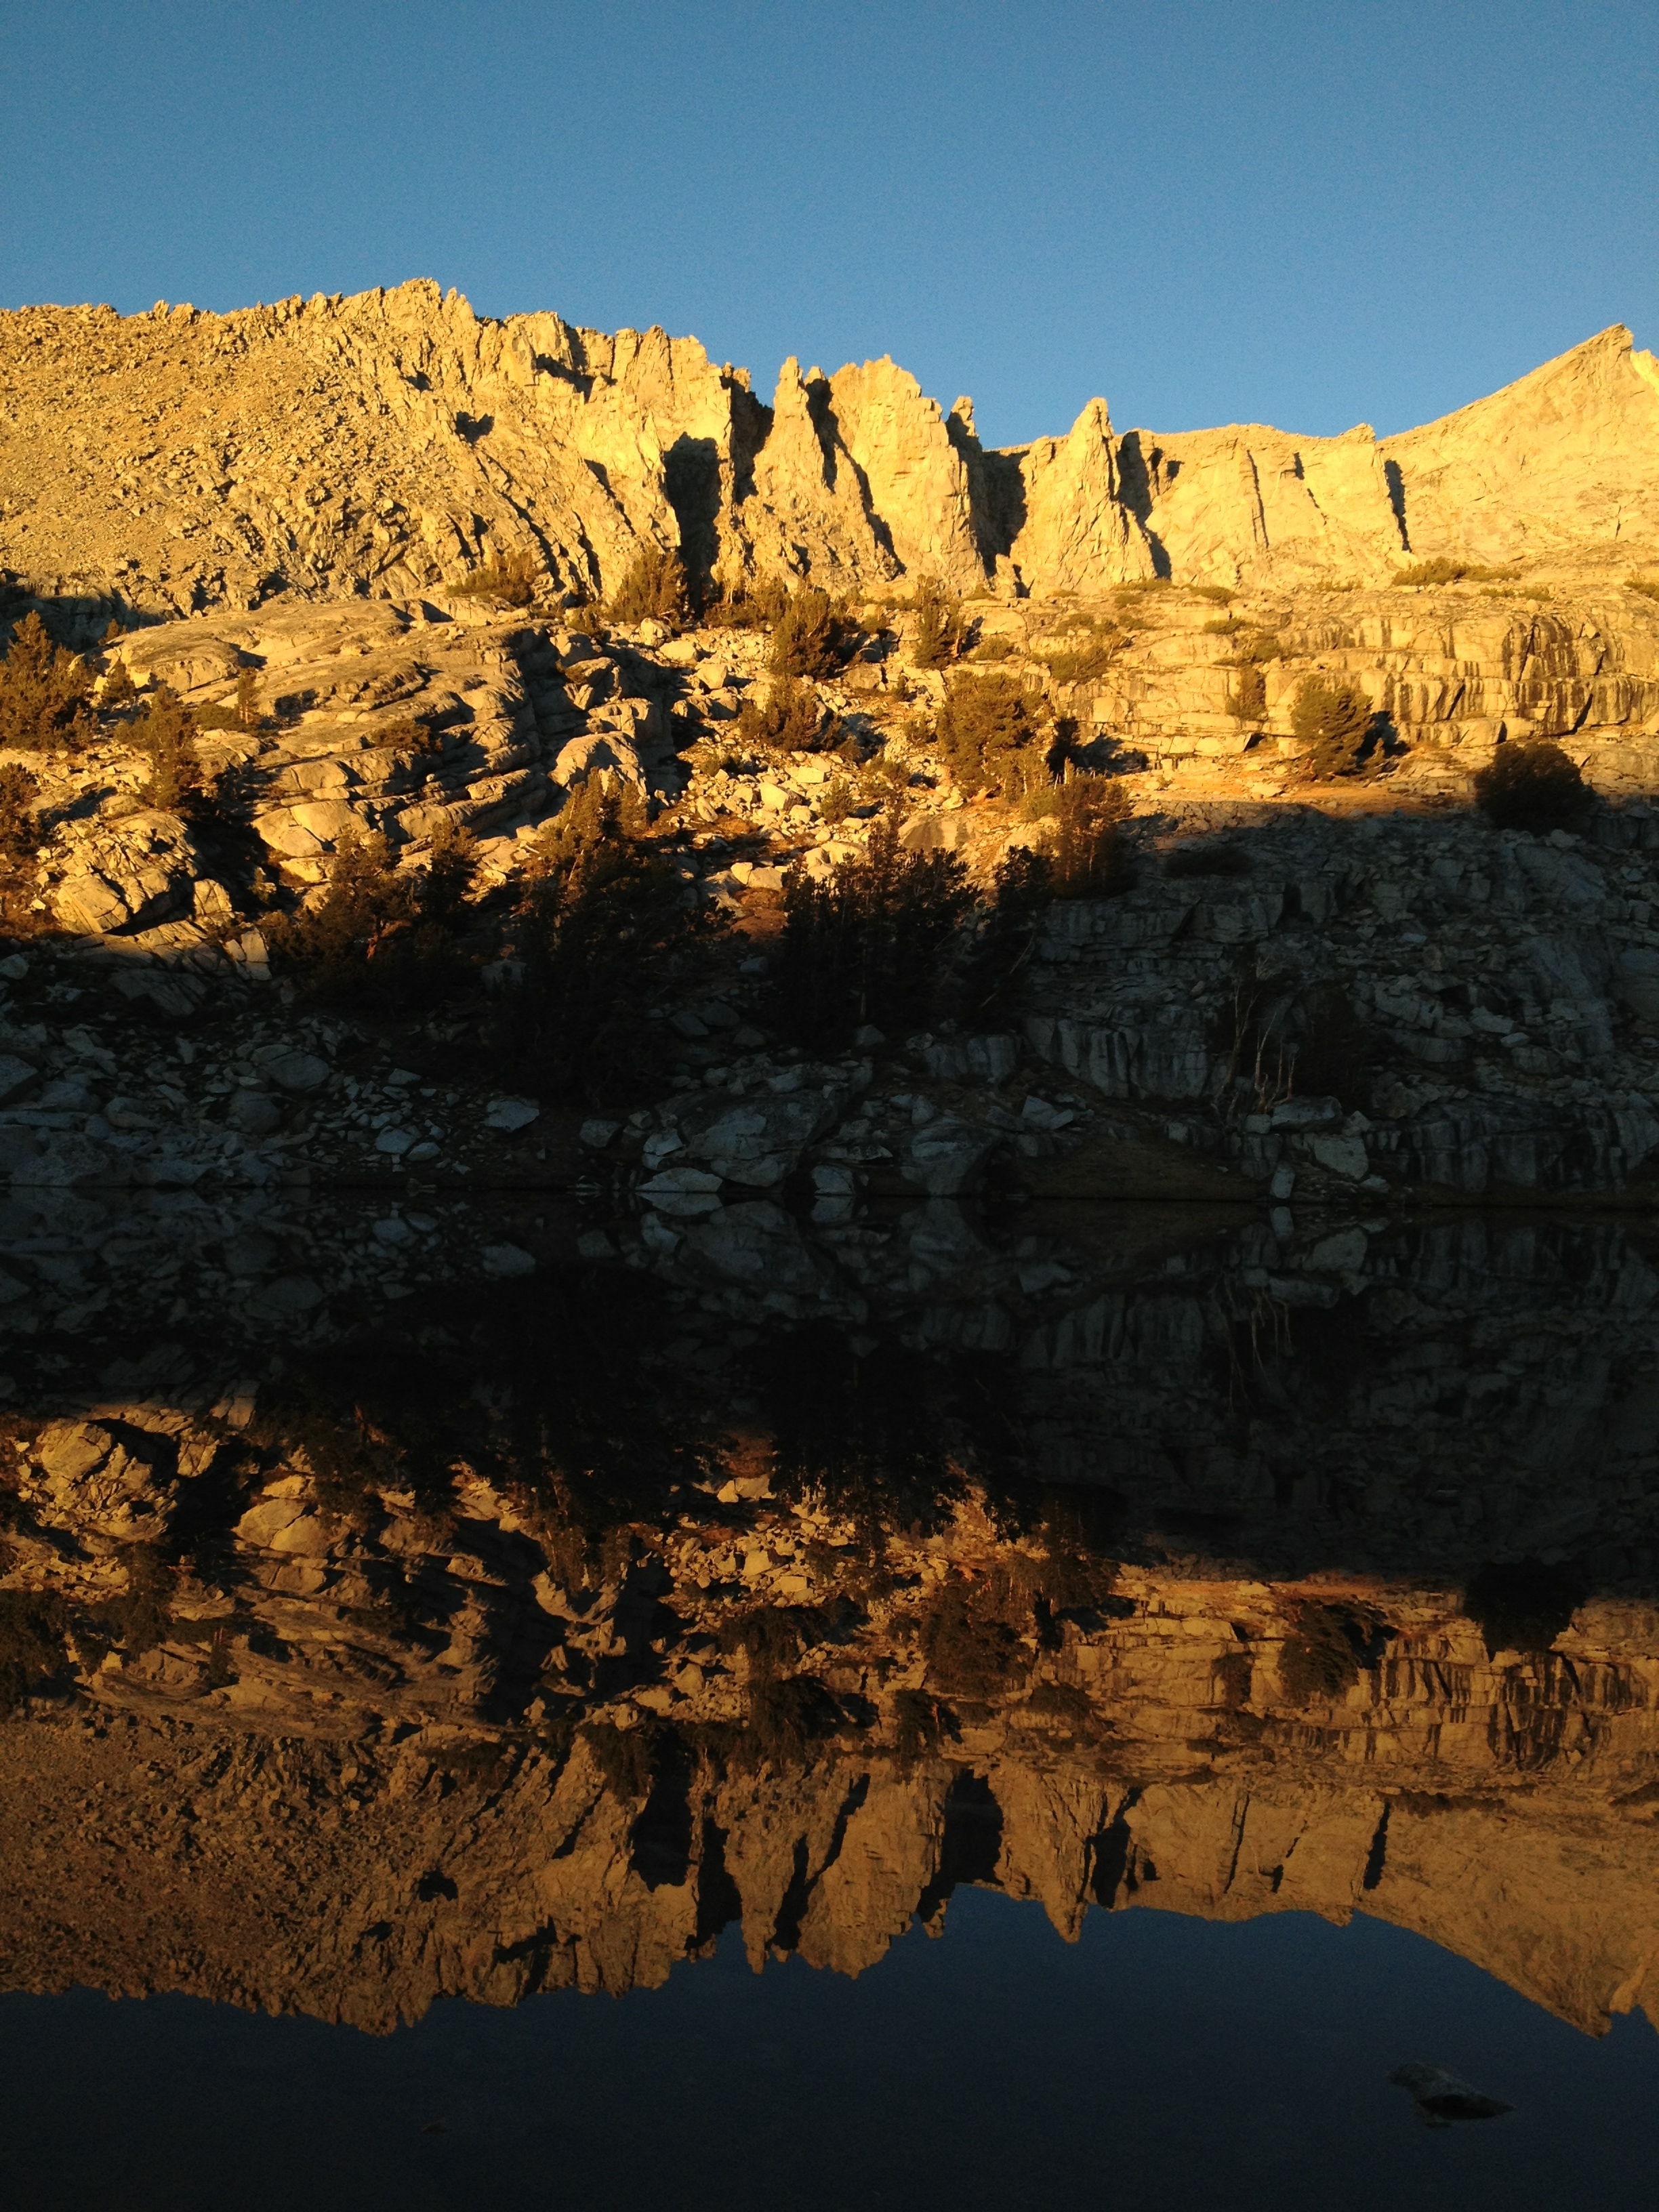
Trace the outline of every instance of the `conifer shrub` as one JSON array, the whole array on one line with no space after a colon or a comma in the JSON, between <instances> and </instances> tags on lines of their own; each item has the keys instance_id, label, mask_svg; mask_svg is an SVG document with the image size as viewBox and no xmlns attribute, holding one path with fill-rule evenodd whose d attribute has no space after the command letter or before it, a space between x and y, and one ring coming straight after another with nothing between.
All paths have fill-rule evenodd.
<instances>
[{"instance_id":1,"label":"conifer shrub","mask_svg":"<svg viewBox=\"0 0 1659 2212\"><path fill-rule=\"evenodd\" d=\"M994 634L979 639L964 657L975 665L996 665L1005 662L1016 655L1016 647L1011 639L1000 634Z\"/></svg>"},{"instance_id":2,"label":"conifer shrub","mask_svg":"<svg viewBox=\"0 0 1659 2212\"><path fill-rule=\"evenodd\" d=\"M1293 1072L1295 1090L1303 1097L1334 1097L1350 1107L1368 1104L1376 1066L1383 1050L1383 1041L1374 1025L1334 982L1314 985L1303 997L1299 1008L1299 1032L1295 1042Z\"/></svg>"},{"instance_id":3,"label":"conifer shrub","mask_svg":"<svg viewBox=\"0 0 1659 2212\"><path fill-rule=\"evenodd\" d=\"M1659 578L1638 576L1633 574L1626 579L1627 588L1635 593L1659 603Z\"/></svg>"},{"instance_id":4,"label":"conifer shrub","mask_svg":"<svg viewBox=\"0 0 1659 2212\"><path fill-rule=\"evenodd\" d=\"M1053 895L1059 899L1103 898L1130 889L1135 878L1121 830L1130 816L1129 800L1121 786L1108 778L1078 774L1068 777L1057 787L1055 812L1047 854L1052 871Z\"/></svg>"},{"instance_id":5,"label":"conifer shrub","mask_svg":"<svg viewBox=\"0 0 1659 2212\"><path fill-rule=\"evenodd\" d=\"M454 942L471 920L470 898L477 863L471 840L453 830L434 837L426 868L398 870L383 836L346 833L335 848L323 897L294 915L272 917L264 926L273 962L295 975L308 995L321 1000L397 1007L437 996L454 978Z\"/></svg>"},{"instance_id":6,"label":"conifer shrub","mask_svg":"<svg viewBox=\"0 0 1659 2212\"><path fill-rule=\"evenodd\" d=\"M833 828L843 823L854 811L856 794L853 785L845 776L834 776L824 789L819 802L820 813L826 824Z\"/></svg>"},{"instance_id":7,"label":"conifer shrub","mask_svg":"<svg viewBox=\"0 0 1659 2212\"><path fill-rule=\"evenodd\" d=\"M34 859L40 837L35 811L40 797L38 779L16 762L0 763L0 927L14 934L27 927L36 881Z\"/></svg>"},{"instance_id":8,"label":"conifer shrub","mask_svg":"<svg viewBox=\"0 0 1659 2212\"><path fill-rule=\"evenodd\" d=\"M1228 712L1237 720L1246 723L1260 722L1267 713L1266 681L1261 668L1255 665L1244 665L1238 668L1232 692L1227 702Z\"/></svg>"},{"instance_id":9,"label":"conifer shrub","mask_svg":"<svg viewBox=\"0 0 1659 2212\"><path fill-rule=\"evenodd\" d=\"M1125 641L1125 633L1115 623L1097 617L1080 625L1074 624L1062 641L1042 650L1042 656L1052 681L1060 687L1097 680L1109 672Z\"/></svg>"},{"instance_id":10,"label":"conifer shrub","mask_svg":"<svg viewBox=\"0 0 1659 2212\"><path fill-rule=\"evenodd\" d=\"M0 1591L0 1713L9 1713L33 1694L50 1689L67 1670L65 1637L70 1621L64 1600L52 1594L6 1589Z\"/></svg>"},{"instance_id":11,"label":"conifer shrub","mask_svg":"<svg viewBox=\"0 0 1659 2212\"><path fill-rule=\"evenodd\" d=\"M807 1764L817 1747L834 1735L844 1718L838 1705L825 1686L813 1676L807 1674L750 1682L746 1693L748 1726L735 1748L739 1765L763 1763L785 1770Z\"/></svg>"},{"instance_id":12,"label":"conifer shrub","mask_svg":"<svg viewBox=\"0 0 1659 2212\"><path fill-rule=\"evenodd\" d=\"M1310 676L1300 684L1292 707L1292 730L1305 749L1305 765L1312 778L1324 780L1357 773L1371 738L1376 717L1367 696L1355 686L1328 684L1322 677Z\"/></svg>"},{"instance_id":13,"label":"conifer shrub","mask_svg":"<svg viewBox=\"0 0 1659 2212\"><path fill-rule=\"evenodd\" d=\"M936 579L923 579L915 593L916 628L911 655L916 667L929 669L945 665L957 657L961 649L963 626L960 602L950 595Z\"/></svg>"},{"instance_id":14,"label":"conifer shrub","mask_svg":"<svg viewBox=\"0 0 1659 2212\"><path fill-rule=\"evenodd\" d=\"M1045 732L1050 713L1040 692L1009 675L970 673L964 668L949 678L935 734L939 750L954 780L969 791L989 787L1015 796L1044 773Z\"/></svg>"},{"instance_id":15,"label":"conifer shrub","mask_svg":"<svg viewBox=\"0 0 1659 2212\"><path fill-rule=\"evenodd\" d=\"M647 1019L651 1008L672 993L693 948L721 925L714 908L688 903L677 873L660 848L647 836L644 803L632 788L593 777L576 792L538 842L514 921L514 948L522 979L503 1000L495 1048L524 1083L546 1096L578 1096L597 1105L618 1097L635 1097L660 1073L659 1027Z\"/></svg>"},{"instance_id":16,"label":"conifer shrub","mask_svg":"<svg viewBox=\"0 0 1659 2212\"><path fill-rule=\"evenodd\" d=\"M834 750L840 741L840 727L826 712L811 686L790 676L775 676L763 702L757 701L752 690L744 696L731 729L733 740L739 749L773 754L816 752Z\"/></svg>"},{"instance_id":17,"label":"conifer shrub","mask_svg":"<svg viewBox=\"0 0 1659 2212\"><path fill-rule=\"evenodd\" d=\"M1417 562L1396 572L1394 581L1398 587L1416 587L1450 584L1463 581L1490 582L1509 580L1519 572L1514 566L1488 566L1443 555Z\"/></svg>"},{"instance_id":18,"label":"conifer shrub","mask_svg":"<svg viewBox=\"0 0 1659 2212\"><path fill-rule=\"evenodd\" d=\"M48 752L75 750L91 737L93 726L89 702L94 677L83 661L54 643L39 613L32 611L17 623L0 669L0 748Z\"/></svg>"},{"instance_id":19,"label":"conifer shrub","mask_svg":"<svg viewBox=\"0 0 1659 2212\"><path fill-rule=\"evenodd\" d=\"M138 698L137 690L125 661L117 657L108 669L100 684L98 704L104 712L117 713L130 709Z\"/></svg>"},{"instance_id":20,"label":"conifer shrub","mask_svg":"<svg viewBox=\"0 0 1659 2212\"><path fill-rule=\"evenodd\" d=\"M1546 834L1556 829L1571 830L1581 824L1594 803L1594 793L1584 782L1580 770L1559 746L1547 740L1500 744L1491 764L1474 776L1474 787L1476 801L1495 827Z\"/></svg>"},{"instance_id":21,"label":"conifer shrub","mask_svg":"<svg viewBox=\"0 0 1659 2212\"><path fill-rule=\"evenodd\" d=\"M1301 1605L1281 1654L1279 1676L1292 1703L1304 1706L1314 1699L1339 1698L1357 1680L1362 1665L1374 1664L1385 1643L1380 1617L1366 1607L1308 1602Z\"/></svg>"},{"instance_id":22,"label":"conifer shrub","mask_svg":"<svg viewBox=\"0 0 1659 2212\"><path fill-rule=\"evenodd\" d=\"M789 597L787 587L776 577L766 577L725 589L718 587L706 597L698 612L699 623L705 628L741 630L771 630L778 624Z\"/></svg>"},{"instance_id":23,"label":"conifer shrub","mask_svg":"<svg viewBox=\"0 0 1659 2212\"><path fill-rule=\"evenodd\" d=\"M789 678L826 678L836 669L850 626L828 593L810 585L787 595L773 626L770 665L775 673Z\"/></svg>"},{"instance_id":24,"label":"conifer shrub","mask_svg":"<svg viewBox=\"0 0 1659 2212\"><path fill-rule=\"evenodd\" d=\"M1226 665L1240 670L1261 667L1267 663L1286 658L1287 648L1277 633L1260 628L1246 627L1235 631L1237 641Z\"/></svg>"},{"instance_id":25,"label":"conifer shrub","mask_svg":"<svg viewBox=\"0 0 1659 2212\"><path fill-rule=\"evenodd\" d=\"M498 599L514 608L532 605L544 573L533 556L526 550L489 558L448 589L455 596Z\"/></svg>"},{"instance_id":26,"label":"conifer shrub","mask_svg":"<svg viewBox=\"0 0 1659 2212\"><path fill-rule=\"evenodd\" d=\"M930 1680L944 1695L980 1701L1008 1690L1029 1673L1030 1657L1016 1629L1000 1610L994 1591L975 1589L953 1577L942 1586L924 1615L921 1642Z\"/></svg>"},{"instance_id":27,"label":"conifer shrub","mask_svg":"<svg viewBox=\"0 0 1659 2212\"><path fill-rule=\"evenodd\" d=\"M194 707L191 711L198 728L252 732L259 728L262 720L258 702L258 679L256 669L247 664L240 668L234 700L223 704ZM106 687L101 704L107 707L114 703Z\"/></svg>"},{"instance_id":28,"label":"conifer shrub","mask_svg":"<svg viewBox=\"0 0 1659 2212\"><path fill-rule=\"evenodd\" d=\"M1027 971L1034 956L1043 921L1054 899L1054 869L1048 854L1030 847L1013 847L998 865L993 878L993 898L963 972L963 1009L968 1025L979 1030L998 1026L1018 1010Z\"/></svg>"},{"instance_id":29,"label":"conifer shrub","mask_svg":"<svg viewBox=\"0 0 1659 2212\"><path fill-rule=\"evenodd\" d=\"M922 1690L899 1691L894 1700L895 1752L896 1763L902 1772L908 1773L920 1759L933 1749L942 1740L956 1732L954 1715L941 1699Z\"/></svg>"},{"instance_id":30,"label":"conifer shrub","mask_svg":"<svg viewBox=\"0 0 1659 2212\"><path fill-rule=\"evenodd\" d=\"M607 605L608 617L615 623L629 626L651 619L678 631L690 619L690 595L685 568L678 552L645 544L641 549Z\"/></svg>"},{"instance_id":31,"label":"conifer shrub","mask_svg":"<svg viewBox=\"0 0 1659 2212\"><path fill-rule=\"evenodd\" d=\"M193 713L170 687L160 684L129 726L129 742L149 760L149 772L143 794L149 805L177 813L204 789L204 778L196 745L197 723Z\"/></svg>"},{"instance_id":32,"label":"conifer shrub","mask_svg":"<svg viewBox=\"0 0 1659 2212\"><path fill-rule=\"evenodd\" d=\"M958 927L971 908L973 896L963 863L951 853L904 851L890 821L883 820L872 830L866 854L842 862L820 881L796 866L787 874L783 896L784 928L774 963L773 1019L780 1029L802 1044L825 1050L840 1046L866 1022L891 1032L912 1028L925 1016L939 987Z\"/></svg>"}]
</instances>

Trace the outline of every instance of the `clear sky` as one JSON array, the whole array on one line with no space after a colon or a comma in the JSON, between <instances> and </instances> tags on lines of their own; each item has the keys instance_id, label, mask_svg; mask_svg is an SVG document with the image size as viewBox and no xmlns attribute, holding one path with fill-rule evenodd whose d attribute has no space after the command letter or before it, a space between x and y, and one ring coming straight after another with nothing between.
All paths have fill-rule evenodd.
<instances>
[{"instance_id":1,"label":"clear sky","mask_svg":"<svg viewBox=\"0 0 1659 2212\"><path fill-rule=\"evenodd\" d=\"M991 443L1065 429L1091 394L1105 395L1116 423L1171 430L1243 419L1330 434L1366 419L1387 434L1476 398L1615 320L1659 341L1659 6L1655 0L1172 0L1162 6L968 0L12 0L0 9L0 302L105 301L128 313L164 298L216 308L432 276L491 315L544 307L599 328L660 323L750 368L765 396L786 354L823 367L889 352L945 403L969 392Z\"/></svg>"}]
</instances>

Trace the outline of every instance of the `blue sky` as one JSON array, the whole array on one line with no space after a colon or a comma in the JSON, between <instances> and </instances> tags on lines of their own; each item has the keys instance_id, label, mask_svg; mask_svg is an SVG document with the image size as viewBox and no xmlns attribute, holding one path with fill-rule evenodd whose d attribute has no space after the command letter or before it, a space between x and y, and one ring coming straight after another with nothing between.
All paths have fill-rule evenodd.
<instances>
[{"instance_id":1,"label":"blue sky","mask_svg":"<svg viewBox=\"0 0 1659 2212\"><path fill-rule=\"evenodd\" d=\"M972 394L982 436L1003 443L1066 428L1091 395L1104 394L1116 423L1171 430L1242 419L1328 434L1367 419L1384 434L1464 404L1615 320L1659 342L1659 6L1615 0L1144 5L780 0L372 1L48 0L5 9L0 56L0 305L92 299L131 312L161 297L209 307L433 276L492 315L545 307L600 328L659 322L750 368L766 396L787 353L823 366L890 352L942 401Z\"/></svg>"}]
</instances>

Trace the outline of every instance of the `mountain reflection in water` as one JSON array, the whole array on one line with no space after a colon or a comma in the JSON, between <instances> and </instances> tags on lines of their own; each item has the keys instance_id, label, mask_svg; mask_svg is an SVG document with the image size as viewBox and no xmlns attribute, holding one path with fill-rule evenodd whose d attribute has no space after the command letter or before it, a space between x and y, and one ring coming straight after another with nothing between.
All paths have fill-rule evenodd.
<instances>
[{"instance_id":1,"label":"mountain reflection in water","mask_svg":"<svg viewBox=\"0 0 1659 2212\"><path fill-rule=\"evenodd\" d=\"M1343 1223L1297 1241L1243 1218L1097 1207L975 1218L951 1202L816 1225L759 1201L689 1224L441 1206L419 1217L303 1198L233 1221L187 1198L120 1217L65 1198L51 1227L13 1216L9 1341L0 1724L0 1981L15 1991L181 1992L385 2033L452 1995L509 2007L541 1990L653 1988L720 1945L856 1976L975 1887L1036 1903L1067 1942L1098 1911L1156 1906L1212 1920L1356 1913L1427 1936L1582 2030L1659 2003L1659 1277L1641 1233L1581 1219Z\"/></svg>"}]
</instances>

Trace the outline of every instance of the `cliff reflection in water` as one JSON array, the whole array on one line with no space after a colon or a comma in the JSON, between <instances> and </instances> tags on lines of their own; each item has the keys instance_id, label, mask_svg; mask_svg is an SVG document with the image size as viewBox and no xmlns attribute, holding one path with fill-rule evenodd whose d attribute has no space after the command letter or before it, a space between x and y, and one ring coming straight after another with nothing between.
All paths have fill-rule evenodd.
<instances>
[{"instance_id":1,"label":"cliff reflection in water","mask_svg":"<svg viewBox=\"0 0 1659 2212\"><path fill-rule=\"evenodd\" d=\"M761 1203L682 1227L453 1209L398 1224L305 1206L234 1220L191 1202L115 1218L70 1199L50 1233L15 1220L5 1261L32 1292L13 1299L0 1638L3 1984L185 1991L386 2029L453 1992L504 2005L543 1988L653 1985L739 1920L749 1952L859 1972L918 1917L937 1931L963 1883L1036 1899L1068 1937L1090 1910L1155 1905L1230 1920L1287 1909L1370 1913L1429 1935L1589 2031L1659 1993L1658 1279L1639 1237L1584 1222L1345 1223L1298 1243L1255 1223L1097 1208L976 1220L951 1204L812 1226Z\"/></svg>"}]
</instances>

